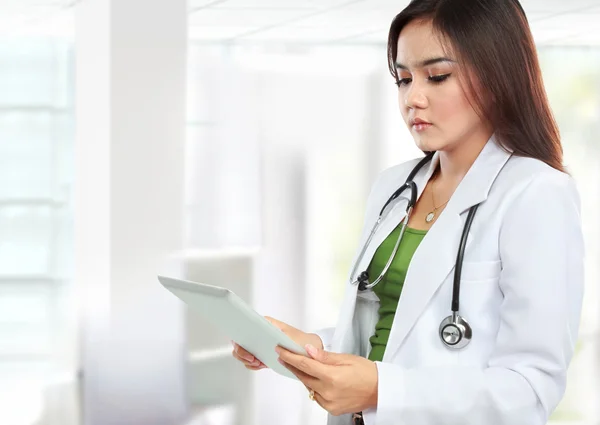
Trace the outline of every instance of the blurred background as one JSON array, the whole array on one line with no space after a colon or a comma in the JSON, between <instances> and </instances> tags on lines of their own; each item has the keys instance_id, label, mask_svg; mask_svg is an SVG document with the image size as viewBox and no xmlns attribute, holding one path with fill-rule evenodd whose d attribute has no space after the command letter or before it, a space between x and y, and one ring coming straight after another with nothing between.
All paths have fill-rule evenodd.
<instances>
[{"instance_id":1,"label":"blurred background","mask_svg":"<svg viewBox=\"0 0 600 425\"><path fill-rule=\"evenodd\" d=\"M409 1L377 0L80 0L0 0L0 425L212 425L247 424L274 425L325 424L326 413L308 399L303 385L265 370L253 374L232 360L230 342L158 284L156 273L166 273L230 287L259 311L308 331L335 324L344 285L361 228L366 195L378 171L419 155L398 111L395 86L387 70L386 47L388 24ZM570 371L567 393L551 420L554 424L600 425L600 321L600 225L597 218L600 202L600 4L595 0L522 0L538 47L548 95L562 134L566 164L580 187L587 252L586 293L580 338Z\"/></svg>"}]
</instances>

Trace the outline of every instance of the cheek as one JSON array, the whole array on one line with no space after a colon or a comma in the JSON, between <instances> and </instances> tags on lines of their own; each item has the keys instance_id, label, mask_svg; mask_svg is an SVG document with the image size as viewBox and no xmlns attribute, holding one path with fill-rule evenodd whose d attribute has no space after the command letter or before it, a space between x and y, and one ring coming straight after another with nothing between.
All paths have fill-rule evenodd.
<instances>
[{"instance_id":1,"label":"cheek","mask_svg":"<svg viewBox=\"0 0 600 425\"><path fill-rule=\"evenodd\" d=\"M401 95L399 95L398 98L398 102L399 108L402 116L406 121L408 114L408 109L405 104L403 100Z\"/></svg>"},{"instance_id":2,"label":"cheek","mask_svg":"<svg viewBox=\"0 0 600 425\"><path fill-rule=\"evenodd\" d=\"M474 113L473 109L467 99L460 87L448 87L447 90L440 92L431 105L435 118L439 123L441 125L449 125L461 123L471 120L471 117Z\"/></svg>"},{"instance_id":3,"label":"cheek","mask_svg":"<svg viewBox=\"0 0 600 425\"><path fill-rule=\"evenodd\" d=\"M402 93L399 90L398 95L398 104L401 115L404 121L404 122L408 124L408 109L405 104L404 98Z\"/></svg>"}]
</instances>

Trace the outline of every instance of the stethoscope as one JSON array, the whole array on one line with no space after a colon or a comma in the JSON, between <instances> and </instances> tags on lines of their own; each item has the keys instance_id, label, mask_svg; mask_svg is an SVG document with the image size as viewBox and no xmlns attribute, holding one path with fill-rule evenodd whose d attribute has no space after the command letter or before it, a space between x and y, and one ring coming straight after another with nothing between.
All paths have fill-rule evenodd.
<instances>
[{"instance_id":1,"label":"stethoscope","mask_svg":"<svg viewBox=\"0 0 600 425\"><path fill-rule=\"evenodd\" d=\"M461 272L468 233L479 204L470 207L465 223L459 246L455 265L451 308L452 314L443 319L439 327L439 336L444 345L451 349L461 349L468 345L472 337L472 328L464 318L459 315L459 300ZM384 205L374 226L355 263L351 276L355 276L356 271L373 237L383 218L384 212L389 204L393 201L406 189L411 192L406 211L406 216L402 223L399 235L393 251L384 268L378 277L374 282L369 283L369 276L366 270L362 272L353 280L352 284L357 284L360 291L371 289L381 281L391 265L398 249L416 202L418 193L417 187L413 179L418 172L433 156L433 151L424 157L413 169L402 186L393 193Z\"/></svg>"}]
</instances>

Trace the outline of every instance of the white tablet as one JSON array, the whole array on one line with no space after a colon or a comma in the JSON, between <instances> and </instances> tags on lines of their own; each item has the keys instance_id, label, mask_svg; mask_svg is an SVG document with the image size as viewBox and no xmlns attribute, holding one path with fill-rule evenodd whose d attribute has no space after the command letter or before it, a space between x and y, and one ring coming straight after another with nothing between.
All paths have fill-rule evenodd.
<instances>
[{"instance_id":1,"label":"white tablet","mask_svg":"<svg viewBox=\"0 0 600 425\"><path fill-rule=\"evenodd\" d=\"M157 276L160 283L167 289L191 307L198 311L209 321L231 339L261 360L264 364L276 372L293 379L298 378L278 362L278 355L275 351L275 347L279 345L293 352L307 356L307 351L253 309L234 293L226 288L163 276Z\"/></svg>"}]
</instances>

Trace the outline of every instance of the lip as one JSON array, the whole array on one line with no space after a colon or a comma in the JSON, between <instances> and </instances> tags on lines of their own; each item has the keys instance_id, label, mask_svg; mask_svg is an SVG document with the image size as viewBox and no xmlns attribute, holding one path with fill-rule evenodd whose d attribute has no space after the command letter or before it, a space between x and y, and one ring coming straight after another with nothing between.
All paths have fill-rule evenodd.
<instances>
[{"instance_id":1,"label":"lip","mask_svg":"<svg viewBox=\"0 0 600 425\"><path fill-rule=\"evenodd\" d=\"M428 123L415 123L411 128L418 132L421 132L426 130L432 126L432 124Z\"/></svg>"},{"instance_id":2,"label":"lip","mask_svg":"<svg viewBox=\"0 0 600 425\"><path fill-rule=\"evenodd\" d=\"M411 126L422 124L427 124L431 125L432 124L419 118L413 118L412 120L411 118L409 122Z\"/></svg>"}]
</instances>

